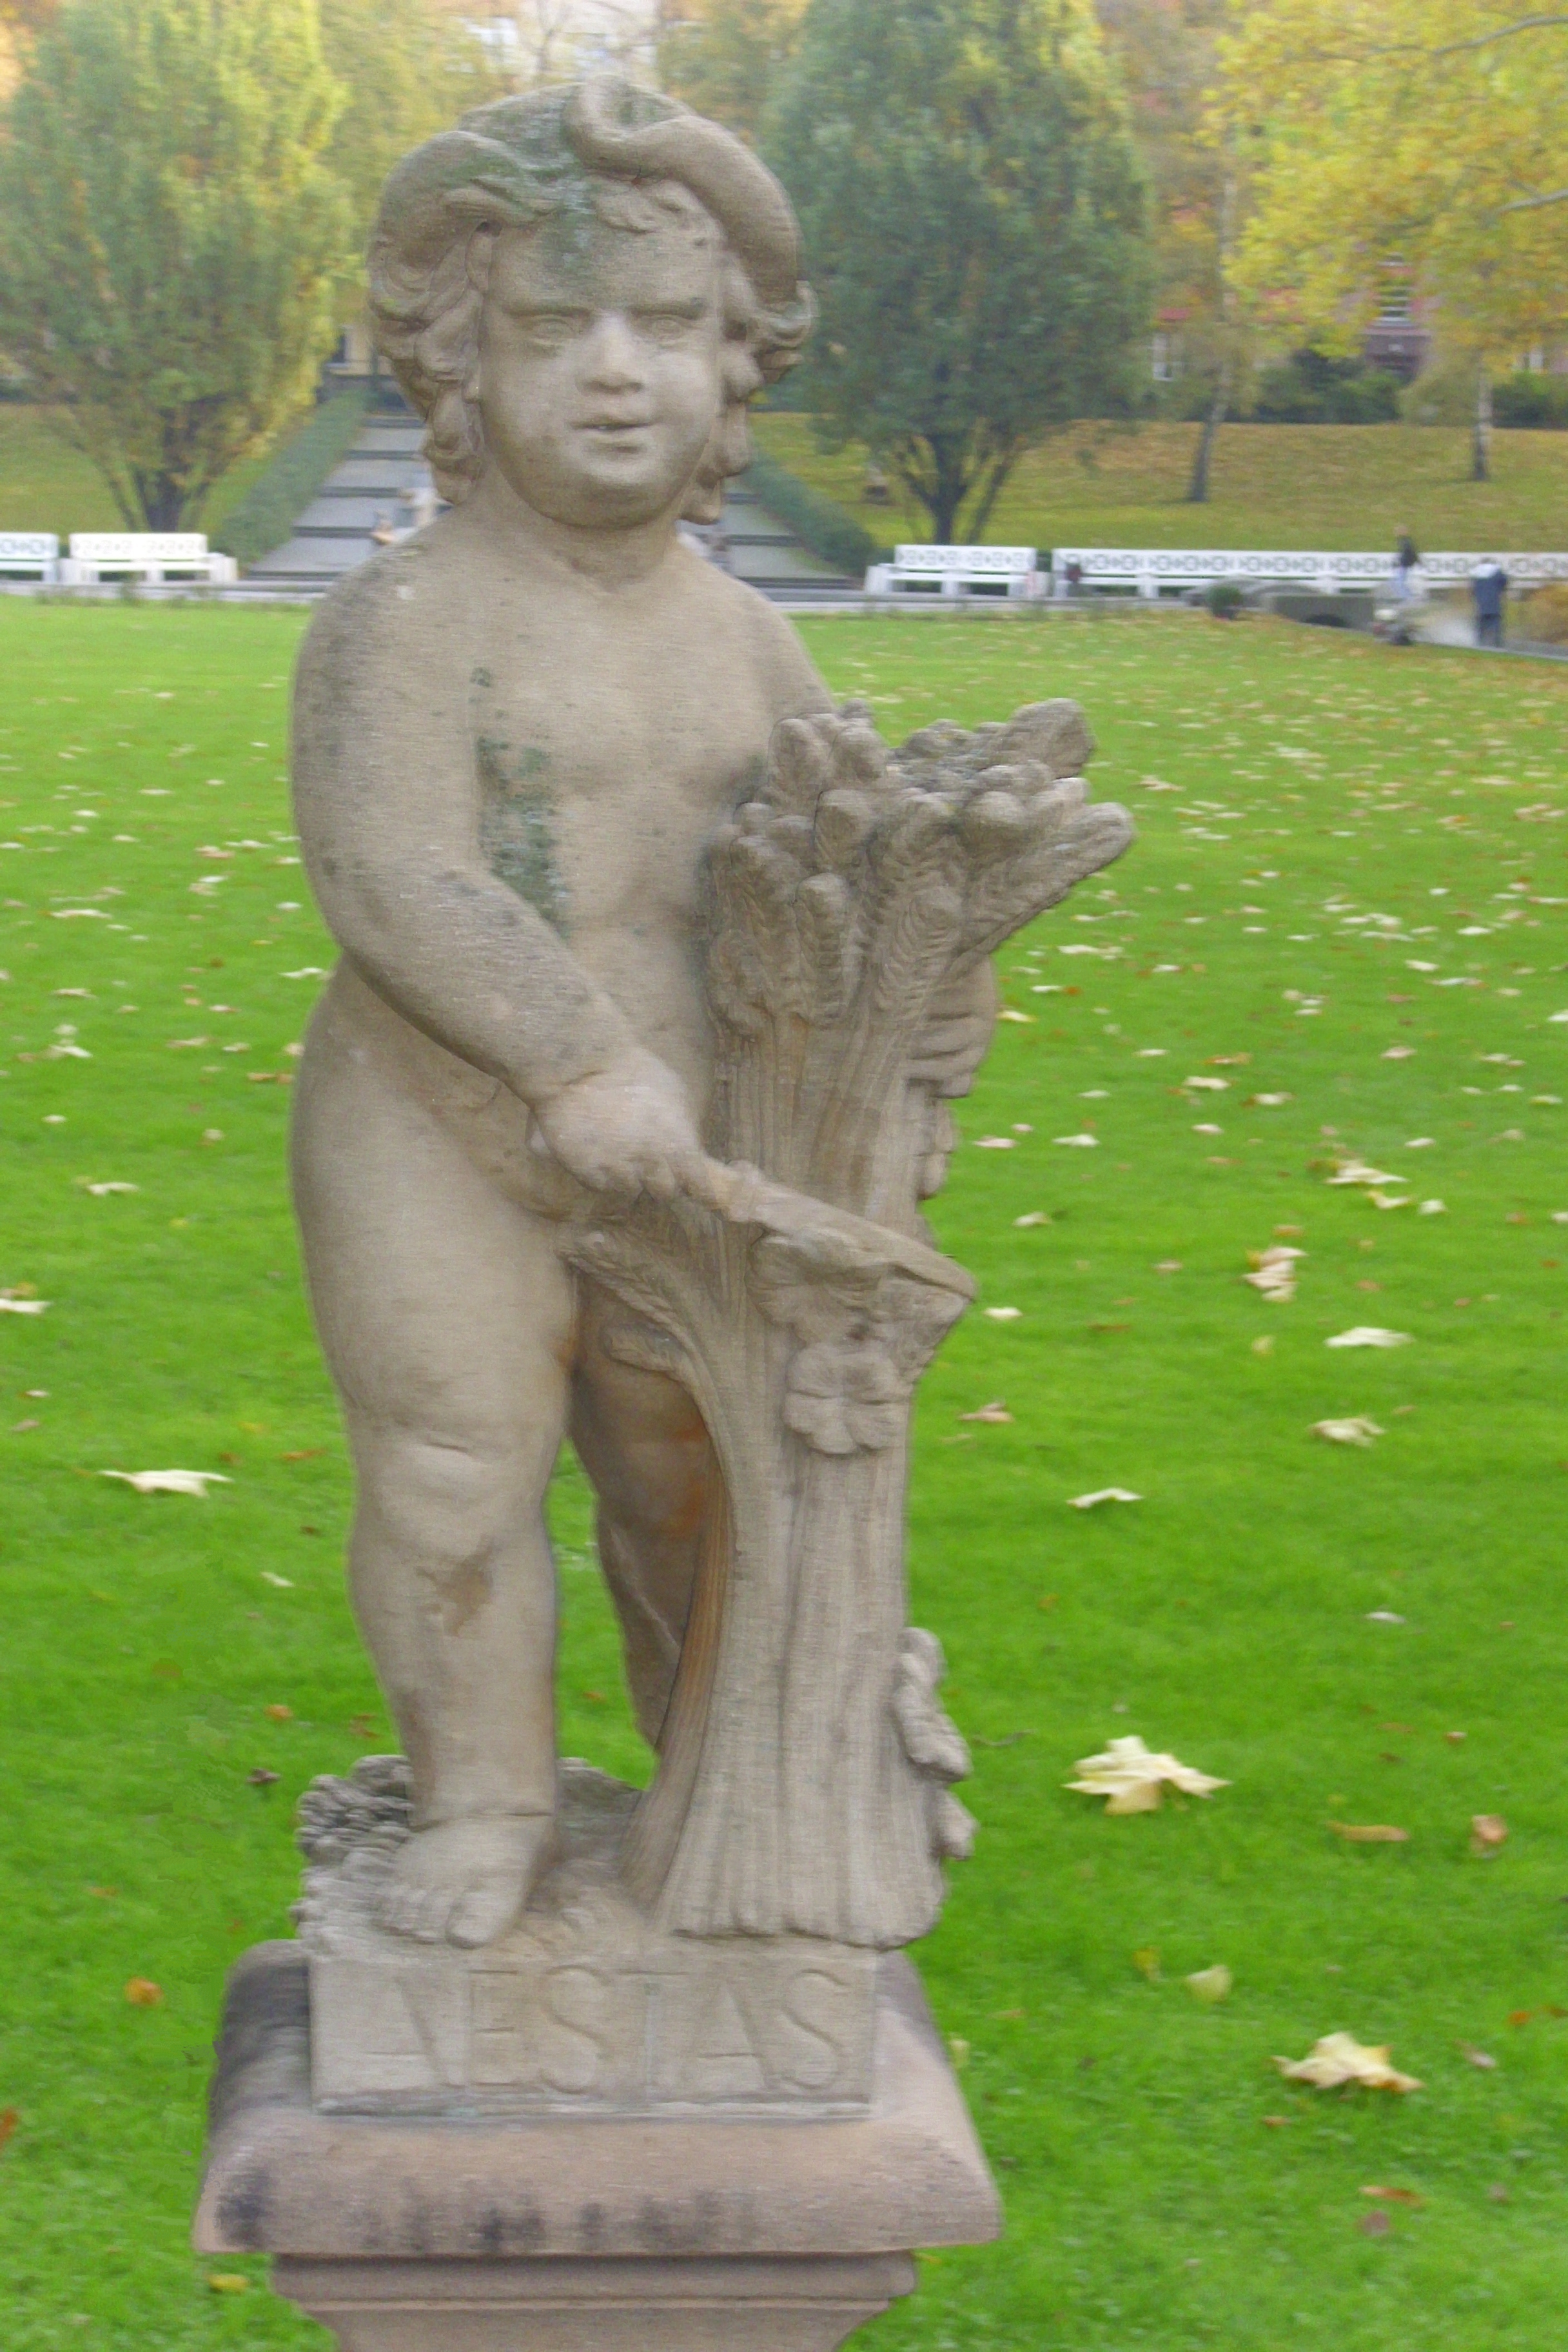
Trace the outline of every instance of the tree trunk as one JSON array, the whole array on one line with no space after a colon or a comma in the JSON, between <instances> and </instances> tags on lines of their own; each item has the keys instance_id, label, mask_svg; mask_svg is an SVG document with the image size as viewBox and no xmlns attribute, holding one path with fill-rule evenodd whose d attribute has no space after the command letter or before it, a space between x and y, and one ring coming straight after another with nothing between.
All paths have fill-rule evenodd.
<instances>
[{"instance_id":1,"label":"tree trunk","mask_svg":"<svg viewBox=\"0 0 1568 2352\"><path fill-rule=\"evenodd\" d=\"M1472 434L1471 479L1485 482L1490 478L1490 449L1492 427L1492 394L1489 369L1483 361L1478 367L1476 408Z\"/></svg>"},{"instance_id":2,"label":"tree trunk","mask_svg":"<svg viewBox=\"0 0 1568 2352\"><path fill-rule=\"evenodd\" d=\"M1187 503L1204 503L1208 499L1211 463L1219 427L1228 408L1233 377L1232 364L1228 355L1222 364L1214 398L1203 425L1186 494Z\"/></svg>"}]
</instances>

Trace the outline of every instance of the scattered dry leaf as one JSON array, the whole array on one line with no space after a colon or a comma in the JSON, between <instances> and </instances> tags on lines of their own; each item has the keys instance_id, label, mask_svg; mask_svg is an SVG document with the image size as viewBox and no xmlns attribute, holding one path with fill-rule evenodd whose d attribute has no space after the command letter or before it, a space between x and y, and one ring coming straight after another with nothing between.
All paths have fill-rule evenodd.
<instances>
[{"instance_id":1,"label":"scattered dry leaf","mask_svg":"<svg viewBox=\"0 0 1568 2352\"><path fill-rule=\"evenodd\" d=\"M1491 1858L1506 1842L1509 1834L1508 1825L1504 1818L1494 1814L1482 1814L1472 1817L1469 1851L1477 1858Z\"/></svg>"},{"instance_id":2,"label":"scattered dry leaf","mask_svg":"<svg viewBox=\"0 0 1568 2352\"><path fill-rule=\"evenodd\" d=\"M1098 1137L1087 1131L1052 1138L1054 1145L1086 1149L1098 1148Z\"/></svg>"},{"instance_id":3,"label":"scattered dry leaf","mask_svg":"<svg viewBox=\"0 0 1568 2352\"><path fill-rule=\"evenodd\" d=\"M1001 1306L984 1308L983 1312L986 1318L999 1322L1006 1322L1021 1318L1022 1311L1016 1307Z\"/></svg>"},{"instance_id":4,"label":"scattered dry leaf","mask_svg":"<svg viewBox=\"0 0 1568 2352\"><path fill-rule=\"evenodd\" d=\"M1373 1843L1401 1843L1409 1842L1410 1832L1400 1827L1385 1824L1352 1824L1331 1820L1328 1825L1333 1833L1349 1842Z\"/></svg>"},{"instance_id":5,"label":"scattered dry leaf","mask_svg":"<svg viewBox=\"0 0 1568 2352\"><path fill-rule=\"evenodd\" d=\"M1462 2056L1468 2063L1481 2071L1496 2071L1498 2062L1493 2056L1471 2043L1460 2042L1458 2046Z\"/></svg>"},{"instance_id":6,"label":"scattered dry leaf","mask_svg":"<svg viewBox=\"0 0 1568 2352\"><path fill-rule=\"evenodd\" d=\"M20 2120L19 2110L14 2107L8 2107L0 2111L0 2151L4 2148L17 2129Z\"/></svg>"},{"instance_id":7,"label":"scattered dry leaf","mask_svg":"<svg viewBox=\"0 0 1568 2352\"><path fill-rule=\"evenodd\" d=\"M101 1471L100 1475L129 1484L139 1493L149 1494L163 1492L189 1495L205 1499L207 1485L213 1483L234 1483L223 1474L173 1469L129 1474L115 1470Z\"/></svg>"},{"instance_id":8,"label":"scattered dry leaf","mask_svg":"<svg viewBox=\"0 0 1568 2352\"><path fill-rule=\"evenodd\" d=\"M1010 1150L1016 1148L1015 1138L988 1136L975 1139L974 1148L991 1150Z\"/></svg>"},{"instance_id":9,"label":"scattered dry leaf","mask_svg":"<svg viewBox=\"0 0 1568 2352\"><path fill-rule=\"evenodd\" d=\"M263 1580L279 1590L293 1590L293 1580L276 1572L265 1570L260 1572Z\"/></svg>"},{"instance_id":10,"label":"scattered dry leaf","mask_svg":"<svg viewBox=\"0 0 1568 2352\"><path fill-rule=\"evenodd\" d=\"M127 1982L124 1989L124 1999L130 2005L150 2008L162 2005L163 2000L163 1990L153 1981L139 1976L132 1976Z\"/></svg>"},{"instance_id":11,"label":"scattered dry leaf","mask_svg":"<svg viewBox=\"0 0 1568 2352\"><path fill-rule=\"evenodd\" d=\"M970 2042L963 2036L949 2035L946 2040L951 2061L954 2072L963 2072L968 2063L971 2049Z\"/></svg>"},{"instance_id":12,"label":"scattered dry leaf","mask_svg":"<svg viewBox=\"0 0 1568 2352\"><path fill-rule=\"evenodd\" d=\"M1353 2084L1406 2094L1423 2087L1418 2080L1397 2072L1391 2064L1389 2047L1361 2045L1349 2033L1338 2032L1321 2038L1304 2059L1296 2063L1277 2055L1273 2062L1286 2078L1303 2081L1321 2090Z\"/></svg>"},{"instance_id":13,"label":"scattered dry leaf","mask_svg":"<svg viewBox=\"0 0 1568 2352\"><path fill-rule=\"evenodd\" d=\"M1336 1349L1366 1348L1391 1349L1410 1343L1412 1335L1376 1327L1354 1327L1343 1332L1325 1339L1325 1346Z\"/></svg>"},{"instance_id":14,"label":"scattered dry leaf","mask_svg":"<svg viewBox=\"0 0 1568 2352\"><path fill-rule=\"evenodd\" d=\"M1205 2004L1215 2005L1226 2000L1233 1989L1234 1979L1231 1970L1221 1963L1207 1969L1188 1974L1184 1980L1193 1996Z\"/></svg>"},{"instance_id":15,"label":"scattered dry leaf","mask_svg":"<svg viewBox=\"0 0 1568 2352\"><path fill-rule=\"evenodd\" d=\"M1392 2225L1389 2215L1384 2210L1375 2210L1363 2217L1357 2225L1361 2233L1369 2237L1381 2237L1390 2234Z\"/></svg>"},{"instance_id":16,"label":"scattered dry leaf","mask_svg":"<svg viewBox=\"0 0 1568 2352\"><path fill-rule=\"evenodd\" d=\"M236 2294L248 2291L250 2284L249 2279L240 2273L210 2273L207 2278L206 2284L212 2292L223 2294Z\"/></svg>"},{"instance_id":17,"label":"scattered dry leaf","mask_svg":"<svg viewBox=\"0 0 1568 2352\"><path fill-rule=\"evenodd\" d=\"M35 1298L0 1293L0 1311L26 1316L40 1316L47 1310L51 1302Z\"/></svg>"},{"instance_id":18,"label":"scattered dry leaf","mask_svg":"<svg viewBox=\"0 0 1568 2352\"><path fill-rule=\"evenodd\" d=\"M1162 1975L1158 1948L1147 1947L1134 1950L1131 1957L1134 1967L1149 1982L1155 1983L1162 1981Z\"/></svg>"},{"instance_id":19,"label":"scattered dry leaf","mask_svg":"<svg viewBox=\"0 0 1568 2352\"><path fill-rule=\"evenodd\" d=\"M1104 1753L1079 1761L1075 1769L1081 1777L1063 1785L1080 1792L1108 1797L1107 1815L1124 1815L1160 1809L1165 1782L1185 1793L1205 1798L1230 1784L1182 1763L1171 1754L1151 1752L1138 1735L1112 1739Z\"/></svg>"},{"instance_id":20,"label":"scattered dry leaf","mask_svg":"<svg viewBox=\"0 0 1568 2352\"><path fill-rule=\"evenodd\" d=\"M1292 1244L1275 1243L1260 1251L1248 1251L1247 1255L1250 1271L1241 1278L1272 1302L1288 1302L1296 1297L1296 1265L1307 1253Z\"/></svg>"},{"instance_id":21,"label":"scattered dry leaf","mask_svg":"<svg viewBox=\"0 0 1568 2352\"><path fill-rule=\"evenodd\" d=\"M999 1425L1012 1423L1015 1418L1001 1400L994 1400L973 1411L958 1416L962 1422Z\"/></svg>"},{"instance_id":22,"label":"scattered dry leaf","mask_svg":"<svg viewBox=\"0 0 1568 2352\"><path fill-rule=\"evenodd\" d=\"M1118 1487L1107 1487L1070 1498L1069 1507L1082 1510L1090 1509L1107 1502L1135 1503L1144 1499L1137 1492Z\"/></svg>"},{"instance_id":23,"label":"scattered dry leaf","mask_svg":"<svg viewBox=\"0 0 1568 2352\"><path fill-rule=\"evenodd\" d=\"M268 1719L279 1722L285 1722L292 1719L292 1709L285 1704L274 1703L267 1706L263 1711Z\"/></svg>"},{"instance_id":24,"label":"scattered dry leaf","mask_svg":"<svg viewBox=\"0 0 1568 2352\"><path fill-rule=\"evenodd\" d=\"M1055 1221L1050 1213L1037 1210L1019 1216L1013 1221L1015 1228L1023 1229L1049 1225Z\"/></svg>"},{"instance_id":25,"label":"scattered dry leaf","mask_svg":"<svg viewBox=\"0 0 1568 2352\"><path fill-rule=\"evenodd\" d=\"M1424 2206L1426 2200L1420 2193L1409 2189L1381 2184L1369 2184L1362 2187L1360 2194L1367 2198L1415 2208Z\"/></svg>"},{"instance_id":26,"label":"scattered dry leaf","mask_svg":"<svg viewBox=\"0 0 1568 2352\"><path fill-rule=\"evenodd\" d=\"M1327 1419L1311 1425L1312 1433L1329 1442L1367 1448L1385 1432L1373 1421L1365 1415L1337 1419Z\"/></svg>"}]
</instances>

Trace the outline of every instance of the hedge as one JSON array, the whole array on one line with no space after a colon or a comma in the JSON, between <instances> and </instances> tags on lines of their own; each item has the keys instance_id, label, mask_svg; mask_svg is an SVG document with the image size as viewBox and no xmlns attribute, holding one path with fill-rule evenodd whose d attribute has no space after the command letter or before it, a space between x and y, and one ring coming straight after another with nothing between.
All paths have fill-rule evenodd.
<instances>
[{"instance_id":1,"label":"hedge","mask_svg":"<svg viewBox=\"0 0 1568 2352\"><path fill-rule=\"evenodd\" d=\"M247 567L287 541L300 512L307 506L356 437L369 403L368 388L355 388L334 394L316 407L289 439L281 445L237 506L212 535L212 544Z\"/></svg>"},{"instance_id":2,"label":"hedge","mask_svg":"<svg viewBox=\"0 0 1568 2352\"><path fill-rule=\"evenodd\" d=\"M852 515L795 476L765 453L759 451L738 486L750 490L771 514L790 527L809 551L844 574L859 575L873 562L888 560L892 551L879 545Z\"/></svg>"}]
</instances>

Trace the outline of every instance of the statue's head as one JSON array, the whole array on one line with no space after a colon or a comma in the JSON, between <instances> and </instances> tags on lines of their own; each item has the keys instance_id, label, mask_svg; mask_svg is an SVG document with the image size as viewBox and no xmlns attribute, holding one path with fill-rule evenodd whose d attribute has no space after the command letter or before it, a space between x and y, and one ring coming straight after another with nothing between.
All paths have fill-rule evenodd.
<instances>
[{"instance_id":1,"label":"statue's head","mask_svg":"<svg viewBox=\"0 0 1568 2352\"><path fill-rule=\"evenodd\" d=\"M721 127L653 94L605 77L479 109L404 159L387 179L370 251L370 307L378 343L427 427L426 447L442 495L460 502L492 465L531 505L566 522L613 525L647 520L678 499L688 520L716 520L725 480L751 460L744 411L752 395L795 363L812 320L811 295L798 278L798 231L784 191L754 156Z\"/></svg>"}]
</instances>

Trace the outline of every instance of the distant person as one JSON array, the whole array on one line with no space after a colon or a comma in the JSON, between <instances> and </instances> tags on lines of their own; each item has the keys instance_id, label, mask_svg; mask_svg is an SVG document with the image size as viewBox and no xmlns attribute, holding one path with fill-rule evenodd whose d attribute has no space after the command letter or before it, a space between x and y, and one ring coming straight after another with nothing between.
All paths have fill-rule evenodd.
<instances>
[{"instance_id":1,"label":"distant person","mask_svg":"<svg viewBox=\"0 0 1568 2352\"><path fill-rule=\"evenodd\" d=\"M1476 565L1471 575L1471 588L1476 617L1476 642L1478 646L1499 648L1502 646L1505 604L1510 579L1500 562L1495 558L1489 558Z\"/></svg>"},{"instance_id":2,"label":"distant person","mask_svg":"<svg viewBox=\"0 0 1568 2352\"><path fill-rule=\"evenodd\" d=\"M1393 579L1394 599L1402 603L1416 599L1418 584L1415 577L1421 561L1418 550L1409 530L1402 528L1397 537Z\"/></svg>"}]
</instances>

